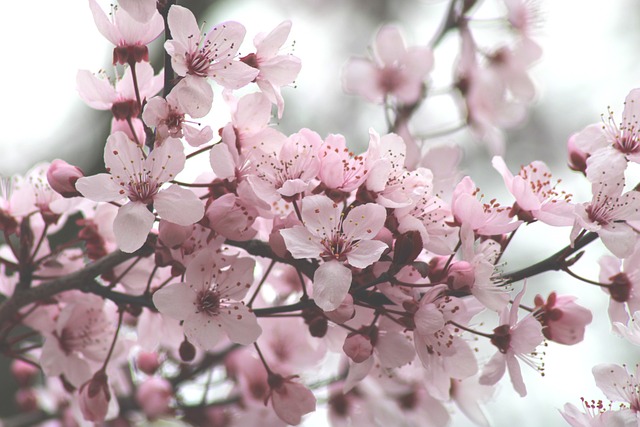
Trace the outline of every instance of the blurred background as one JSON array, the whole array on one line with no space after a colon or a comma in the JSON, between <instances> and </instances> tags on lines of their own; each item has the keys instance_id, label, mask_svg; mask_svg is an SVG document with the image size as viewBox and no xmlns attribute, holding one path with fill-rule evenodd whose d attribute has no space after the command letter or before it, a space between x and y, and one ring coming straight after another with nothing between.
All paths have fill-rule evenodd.
<instances>
[{"instance_id":1,"label":"blurred background","mask_svg":"<svg viewBox=\"0 0 640 427\"><path fill-rule=\"evenodd\" d=\"M61 158L90 172L102 167L102 151L110 123L111 113L89 109L79 98L74 85L77 69L112 71L111 47L96 29L87 2L38 2L7 2L0 17L0 38L3 42L3 59L0 71L2 94L0 105L0 176L23 174L36 163ZM605 2L594 0L534 1L539 12L534 38L543 47L543 57L531 70L539 94L524 125L507 133L506 161L513 172L533 160L544 160L562 181L561 188L574 194L574 202L590 201L590 188L580 176L566 168L566 139L573 133L594 122L611 106L619 121L625 95L639 83L640 65L636 53L640 40L640 11L635 0ZM374 34L384 22L402 25L409 46L428 43L444 15L448 2L423 0L220 0L178 2L192 9L207 28L223 20L238 20L248 29L241 53L251 52L253 35L270 30L284 19L293 20L293 29L285 50L301 58L303 67L294 87L283 88L286 105L280 128L286 135L307 126L324 137L329 133L344 133L351 148L357 152L366 147L370 126L384 134L386 128L382 108L341 92L340 75L341 66L351 55L366 56ZM612 335L606 311L608 297L601 291L557 273L548 273L528 281L528 304L538 292L546 296L550 290L578 295L580 303L594 311L594 322L587 330L585 342L572 348L551 343L545 350L546 377L522 366L529 395L522 399L516 396L506 376L499 384L496 395L486 408L493 426L518 426L564 425L558 411L567 401L579 406L579 397L602 399L591 374L592 366L599 363L625 363L633 367L640 357L639 349ZM569 230L533 226L518 233L503 270L512 271L547 257L568 243ZM460 142L466 147L461 169L475 180L485 194L511 204L500 177L490 166L491 155L464 131L436 142ZM449 36L436 53L436 73L433 80L450 75L451 63L458 50L458 39ZM599 257L606 251L594 243L575 269L578 273L597 280ZM0 372L0 417L12 413L13 388L4 363ZM473 33L499 43L505 36L504 26L488 20L472 24ZM420 118L420 129L425 132L445 128L456 120L427 109ZM217 128L227 122L221 95L216 93L214 114L206 120ZM479 17L494 18L503 10L486 0ZM323 426L326 420L321 410L304 425ZM161 43L152 45L154 68L159 71ZM470 425L462 415L456 413L452 426Z\"/></svg>"}]
</instances>

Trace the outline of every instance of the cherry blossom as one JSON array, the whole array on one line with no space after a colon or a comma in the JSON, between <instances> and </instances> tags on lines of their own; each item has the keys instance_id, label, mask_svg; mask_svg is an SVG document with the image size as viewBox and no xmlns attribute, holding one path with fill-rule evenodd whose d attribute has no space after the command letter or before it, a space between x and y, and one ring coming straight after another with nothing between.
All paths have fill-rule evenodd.
<instances>
[{"instance_id":1,"label":"cherry blossom","mask_svg":"<svg viewBox=\"0 0 640 427\"><path fill-rule=\"evenodd\" d=\"M621 366L612 364L602 364L594 367L592 371L597 385L604 393L606 397L612 401L620 402L624 405L621 410L623 412L630 412L634 414L639 421L640 419L640 385L638 381L639 368L636 366L635 373L630 374L625 366Z\"/></svg>"},{"instance_id":2,"label":"cherry blossom","mask_svg":"<svg viewBox=\"0 0 640 427\"><path fill-rule=\"evenodd\" d=\"M303 385L293 380L295 376L284 377L278 374L271 373L268 378L270 391L265 403L270 399L274 410L280 419L291 425L299 425L304 415L315 410L316 406L316 401L315 397L311 391Z\"/></svg>"},{"instance_id":3,"label":"cherry blossom","mask_svg":"<svg viewBox=\"0 0 640 427\"><path fill-rule=\"evenodd\" d=\"M610 256L605 256L600 259L600 281L609 286L602 288L610 294L609 307L608 311L611 322L619 322L626 325L630 317L635 313L640 310L640 286L638 286L640 279L640 266L638 262L640 255L640 247L637 243L631 254L623 260Z\"/></svg>"},{"instance_id":4,"label":"cherry blossom","mask_svg":"<svg viewBox=\"0 0 640 427\"><path fill-rule=\"evenodd\" d=\"M256 77L259 71L241 62L234 59L246 32L244 27L239 23L231 21L222 23L212 28L208 33L201 35L201 31L192 12L182 6L172 5L168 14L168 24L173 39L165 41L165 49L171 57L174 71L180 76L189 76L194 79L193 84L205 91L208 84L201 79L209 77L225 88L236 89L246 85Z\"/></svg>"},{"instance_id":5,"label":"cherry blossom","mask_svg":"<svg viewBox=\"0 0 640 427\"><path fill-rule=\"evenodd\" d=\"M537 295L534 300L536 307L535 317L540 321L543 326L542 332L547 339L560 343L568 345L573 345L583 340L585 329L587 324L591 323L593 316L589 310L575 303L576 297L564 295L559 296L553 291L545 302L541 296Z\"/></svg>"},{"instance_id":6,"label":"cherry blossom","mask_svg":"<svg viewBox=\"0 0 640 427\"><path fill-rule=\"evenodd\" d=\"M574 208L570 201L570 194L556 191L556 186L551 183L552 176L547 166L542 162L536 161L522 167L518 175L513 176L507 167L502 157L497 156L492 159L493 166L503 177L505 184L516 200L516 209L520 218L538 220L554 226L563 226L572 225L574 220L573 212Z\"/></svg>"},{"instance_id":7,"label":"cherry blossom","mask_svg":"<svg viewBox=\"0 0 640 427\"><path fill-rule=\"evenodd\" d=\"M517 358L528 364L533 365L527 358L527 354L535 352L536 347L542 342L544 338L541 331L542 327L531 313L518 321L517 316L520 302L524 293L524 288L516 297L510 310L506 308L501 312L500 319L501 325L494 329L491 341L499 350L484 367L479 380L480 384L493 385L503 377L506 368L508 369L512 384L520 396L525 396L527 392Z\"/></svg>"},{"instance_id":8,"label":"cherry blossom","mask_svg":"<svg viewBox=\"0 0 640 427\"><path fill-rule=\"evenodd\" d=\"M137 62L145 61L149 61L147 44L157 38L164 28L164 23L162 18L158 12L153 13L151 19L143 26L125 10L117 7L110 13L111 22L105 13L95 0L89 0L89 4L97 27L101 34L115 46L113 54L113 63L128 64L132 66Z\"/></svg>"},{"instance_id":9,"label":"cherry blossom","mask_svg":"<svg viewBox=\"0 0 640 427\"><path fill-rule=\"evenodd\" d=\"M632 253L637 239L635 230L625 222L640 219L640 199L638 191L630 191L623 194L624 181L615 183L599 182L592 185L593 200L589 202L575 205L575 219L571 235L571 242L574 243L582 229L597 233L606 247L615 255L620 258L625 258Z\"/></svg>"},{"instance_id":10,"label":"cherry blossom","mask_svg":"<svg viewBox=\"0 0 640 427\"><path fill-rule=\"evenodd\" d=\"M423 91L423 82L433 66L433 53L429 47L414 47L407 49L399 28L389 25L381 28L377 33L374 45L374 61L360 58L352 58L345 66L343 73L343 87L346 92L362 96L371 102L380 103L391 97L401 104L411 104L417 101Z\"/></svg>"},{"instance_id":11,"label":"cherry blossom","mask_svg":"<svg viewBox=\"0 0 640 427\"><path fill-rule=\"evenodd\" d=\"M284 21L268 33L261 33L255 36L253 42L256 52L241 58L242 61L259 70L259 74L255 77L255 81L262 92L270 102L277 106L278 118L282 117L284 106L284 100L281 94L281 88L294 82L301 68L301 60L292 54L278 54L289 35L292 25L291 21Z\"/></svg>"},{"instance_id":12,"label":"cherry blossom","mask_svg":"<svg viewBox=\"0 0 640 427\"><path fill-rule=\"evenodd\" d=\"M195 194L174 184L164 189L160 188L164 183L174 178L184 167L185 155L179 142L175 140L167 142L150 153L146 158L140 147L128 139L124 133L119 132L110 136L104 149L104 161L109 172L79 179L76 184L78 191L88 198L95 201L118 201L126 197L130 200L120 208L114 220L113 227L117 243L121 250L132 253L143 245L155 220L154 214L148 210L148 205L152 204L162 218L180 225L190 225L201 219L204 213L204 206ZM180 206L175 204L180 200Z\"/></svg>"},{"instance_id":13,"label":"cherry blossom","mask_svg":"<svg viewBox=\"0 0 640 427\"><path fill-rule=\"evenodd\" d=\"M345 264L358 268L365 268L380 258L387 245L381 241L373 240L383 226L387 214L381 206L371 203L355 207L344 216L340 207L326 196L317 195L304 198L302 202L301 216L304 225L281 230L287 247L294 258L319 258L324 260L314 275L313 288L314 300L319 307L326 311L337 310L351 287L352 272Z\"/></svg>"},{"instance_id":14,"label":"cherry blossom","mask_svg":"<svg viewBox=\"0 0 640 427\"><path fill-rule=\"evenodd\" d=\"M254 342L262 332L254 314L241 301L246 294L253 281L255 261L248 258L229 259L216 255L211 251L206 249L199 252L193 260L188 264L185 277L185 282L175 283L156 291L153 295L153 303L163 315L183 321L184 332L188 339L202 349L212 350L225 335L233 342L246 345Z\"/></svg>"}]
</instances>

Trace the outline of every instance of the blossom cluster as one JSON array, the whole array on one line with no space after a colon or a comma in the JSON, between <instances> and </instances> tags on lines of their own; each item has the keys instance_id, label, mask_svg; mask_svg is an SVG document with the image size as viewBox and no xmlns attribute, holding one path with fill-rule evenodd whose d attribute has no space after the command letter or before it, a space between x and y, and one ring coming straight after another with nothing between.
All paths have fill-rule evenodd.
<instances>
[{"instance_id":1,"label":"blossom cluster","mask_svg":"<svg viewBox=\"0 0 640 427\"><path fill-rule=\"evenodd\" d=\"M112 111L113 119L103 152L104 172L90 175L60 159L4 181L0 202L0 352L13 360L12 371L20 387L16 396L21 411L42 413L66 426L116 419L131 422L160 420L210 426L297 425L325 399L331 426L392 425L383 420L406 420L406 425L447 426L453 405L478 426L490 423L481 406L507 372L516 394L527 396L520 362L543 373L542 346L580 344L593 315L571 295L556 292L529 298L526 278L557 269L607 291L613 332L640 345L639 262L640 193L624 185L627 164L638 161L640 88L628 94L619 125L612 111L603 123L589 126L569 138L569 164L592 186L592 200L576 202L541 160L530 162L514 174L500 154L506 149L502 130L521 122L536 92L527 70L542 54L531 33L531 1L503 0L504 21L513 31L512 44L490 47L477 44L472 25L477 2L452 0L443 24L429 44L408 47L399 26L384 25L375 36L371 58L354 57L343 66L343 90L387 110L386 130L369 129L367 149L355 155L341 134L320 135L307 127L285 135L274 123L286 113L283 90L292 85L301 69L301 59L286 51L292 23L288 21L254 37L252 51L240 53L247 29L234 20L201 26L190 10L170 2L121 0L108 15L95 0L87 0L98 29L113 45L114 78L84 70L77 74L78 95L92 108ZM496 154L491 164L513 198L504 202L485 196L472 179L457 170L462 150L457 146L426 146L428 138L413 133L414 114L434 90L430 77L441 40L455 31L461 40L450 89L466 128ZM573 426L606 425L608 418L636 424L639 411L637 379L615 364L594 368L596 380L610 400L628 403L618 411L585 403L586 415L569 404L561 415ZM517 230L536 222L553 227L572 227L565 248L538 263L505 273L502 260ZM599 238L612 254L602 259L599 281L581 278L571 270L589 243ZM167 68L156 73L149 61L149 44L163 33ZM214 103L228 106L230 121L217 131L205 123ZM194 174L195 161L207 156L206 167ZM479 356L479 339L492 350ZM75 235L59 242L69 228Z\"/></svg>"}]
</instances>

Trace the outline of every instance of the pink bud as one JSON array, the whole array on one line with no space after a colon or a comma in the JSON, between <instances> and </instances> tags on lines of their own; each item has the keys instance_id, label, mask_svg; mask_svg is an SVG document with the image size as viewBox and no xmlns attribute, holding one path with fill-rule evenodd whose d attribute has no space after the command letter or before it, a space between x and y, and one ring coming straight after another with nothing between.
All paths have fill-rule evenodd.
<instances>
[{"instance_id":1,"label":"pink bud","mask_svg":"<svg viewBox=\"0 0 640 427\"><path fill-rule=\"evenodd\" d=\"M152 377L141 383L136 393L136 400L148 418L156 418L169 412L171 400L173 395L172 386L165 378Z\"/></svg>"},{"instance_id":2,"label":"pink bud","mask_svg":"<svg viewBox=\"0 0 640 427\"><path fill-rule=\"evenodd\" d=\"M88 381L81 386L78 393L78 400L80 408L85 420L95 422L100 422L105 420L111 396L108 384L108 377L104 371L100 370Z\"/></svg>"},{"instance_id":3,"label":"pink bud","mask_svg":"<svg viewBox=\"0 0 640 427\"><path fill-rule=\"evenodd\" d=\"M146 352L142 351L138 353L136 363L138 368L143 372L148 375L153 375L160 365L160 361L157 353L153 352Z\"/></svg>"},{"instance_id":4,"label":"pink bud","mask_svg":"<svg viewBox=\"0 0 640 427\"><path fill-rule=\"evenodd\" d=\"M356 363L362 363L370 357L373 351L373 346L369 337L367 337L359 333L351 333L346 337L343 347L344 353Z\"/></svg>"},{"instance_id":5,"label":"pink bud","mask_svg":"<svg viewBox=\"0 0 640 427\"><path fill-rule=\"evenodd\" d=\"M586 175L587 161L589 154L584 152L579 149L575 143L575 138L577 134L573 134L569 139L567 144L568 154L569 158L568 165L572 170L576 171L581 172Z\"/></svg>"},{"instance_id":6,"label":"pink bud","mask_svg":"<svg viewBox=\"0 0 640 427\"><path fill-rule=\"evenodd\" d=\"M52 189L66 198L81 196L81 194L76 190L75 185L76 182L79 178L84 177L84 172L79 168L59 159L55 159L51 164L47 172L47 179Z\"/></svg>"},{"instance_id":7,"label":"pink bud","mask_svg":"<svg viewBox=\"0 0 640 427\"><path fill-rule=\"evenodd\" d=\"M547 339L566 345L572 345L582 341L584 337L585 328L592 320L592 315L590 311L574 302L577 297L566 295L557 296L555 292L552 292L545 303L543 299L539 294L535 299L536 309L536 318L542 323L543 327L542 332Z\"/></svg>"},{"instance_id":8,"label":"pink bud","mask_svg":"<svg viewBox=\"0 0 640 427\"><path fill-rule=\"evenodd\" d=\"M18 407L22 412L28 412L35 411L38 407L38 403L36 395L33 389L29 388L22 388L16 391L15 399Z\"/></svg>"},{"instance_id":9,"label":"pink bud","mask_svg":"<svg viewBox=\"0 0 640 427\"><path fill-rule=\"evenodd\" d=\"M39 372L39 369L33 365L23 361L19 359L15 359L11 365L11 372L17 382L21 387L25 387L29 385Z\"/></svg>"},{"instance_id":10,"label":"pink bud","mask_svg":"<svg viewBox=\"0 0 640 427\"><path fill-rule=\"evenodd\" d=\"M448 271L447 283L453 290L470 289L475 282L475 274L474 267L469 262L463 261L453 262Z\"/></svg>"}]
</instances>

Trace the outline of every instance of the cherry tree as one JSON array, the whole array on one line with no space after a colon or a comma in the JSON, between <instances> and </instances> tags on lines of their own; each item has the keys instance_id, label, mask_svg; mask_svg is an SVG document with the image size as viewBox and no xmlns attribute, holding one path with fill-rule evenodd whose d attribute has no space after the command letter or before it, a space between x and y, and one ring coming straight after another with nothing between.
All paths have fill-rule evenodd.
<instances>
[{"instance_id":1,"label":"cherry tree","mask_svg":"<svg viewBox=\"0 0 640 427\"><path fill-rule=\"evenodd\" d=\"M542 55L533 27L533 1L499 0L495 20L510 29L510 40L485 45L474 26L485 5L476 0L449 0L440 25L433 28L431 40L409 43L400 24L386 24L371 36L371 51L351 57L335 81L347 93L382 110L384 121L363 130L362 153L349 148L356 144L338 133L323 135L305 126L287 135L277 124L288 113L286 97L305 61L288 50L293 22L286 20L274 28L248 29L240 22L200 23L190 10L171 1L120 1L109 14L94 0L88 2L97 30L113 45L114 79L103 72L77 71L78 94L88 107L113 113L109 137L100 142L104 170L91 175L59 158L36 166L23 176L3 177L0 204L0 356L11 360L11 374L19 386L15 398L22 414L8 425L130 425L156 422L194 426L300 425L322 406L331 426L389 425L440 426L451 425L454 410L478 426L491 425L483 403L501 397L496 389L507 373L511 383L501 392L528 399L523 369L545 374L544 354L559 346L580 346L595 316L579 299L584 286L600 286L614 334L633 345L640 345L639 269L640 193L627 172L638 161L640 89L630 89L619 117L610 109L603 120L567 136L567 164L591 191L590 197L578 199L543 161L533 159L518 169L503 158L509 146L505 130L522 123L537 93L529 69ZM639 425L640 401L637 369L610 362L593 367L594 381L609 401L582 399L582 408L558 403L557 420L573 426ZM491 165L509 197L500 200L459 169L463 144L452 145L463 130L493 156ZM531 253L525 264L506 261L519 235L534 224L566 234L563 245L546 253ZM459 126L429 136L417 132L422 107L443 93L452 99ZM583 277L573 270L598 239L609 253L600 259L600 277ZM438 87L433 76L444 40L457 40L447 87ZM571 278L544 296L527 280L544 273ZM154 70L149 61L153 41L163 36L164 69ZM208 118L225 108L229 122L213 129ZM444 134L452 140L445 146L436 144Z\"/></svg>"}]
</instances>

